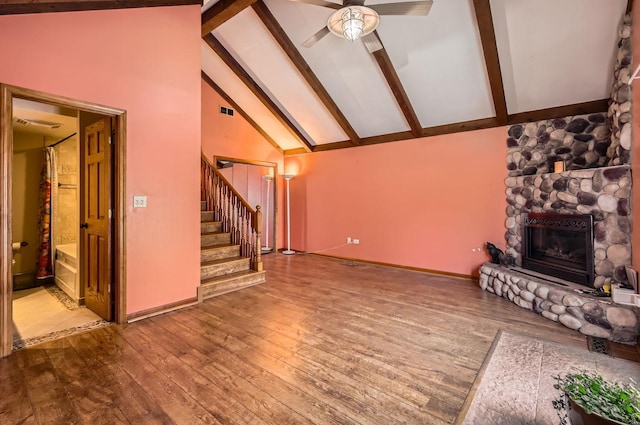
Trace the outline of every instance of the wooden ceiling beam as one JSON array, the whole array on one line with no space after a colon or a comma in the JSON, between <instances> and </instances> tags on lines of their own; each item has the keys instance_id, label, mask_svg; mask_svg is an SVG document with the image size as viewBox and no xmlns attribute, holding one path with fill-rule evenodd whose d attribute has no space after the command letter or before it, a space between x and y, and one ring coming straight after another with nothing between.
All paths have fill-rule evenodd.
<instances>
[{"instance_id":1,"label":"wooden ceiling beam","mask_svg":"<svg viewBox=\"0 0 640 425\"><path fill-rule=\"evenodd\" d=\"M411 130L411 134L415 137L422 137L422 128L418 118L398 75L384 47L372 53L386 80ZM379 40L379 36L376 30L375 35Z\"/></svg>"},{"instance_id":2,"label":"wooden ceiling beam","mask_svg":"<svg viewBox=\"0 0 640 425\"><path fill-rule=\"evenodd\" d=\"M538 110L509 115L507 125L511 125L557 118L603 112L607 112L609 99L603 99L588 102ZM504 124L499 123L497 118L493 117L464 122L424 128L422 137L428 137L505 126ZM362 146L386 143L414 139L413 133L409 131L399 132L362 138ZM316 152L347 148L351 147L347 141L317 145L313 151ZM290 155L289 151L285 151L284 155ZM505 141L507 136L505 131Z\"/></svg>"},{"instance_id":3,"label":"wooden ceiling beam","mask_svg":"<svg viewBox=\"0 0 640 425\"><path fill-rule=\"evenodd\" d=\"M251 6L286 54L299 73L305 80L309 86L316 94L319 99L348 137L353 145L360 145L360 138L347 119L333 100L328 92L317 77L291 40L287 35L263 1L259 0Z\"/></svg>"},{"instance_id":4,"label":"wooden ceiling beam","mask_svg":"<svg viewBox=\"0 0 640 425\"><path fill-rule=\"evenodd\" d=\"M305 150L306 149L301 148L298 148L294 149L285 150L283 155L288 156L305 154L309 153Z\"/></svg>"},{"instance_id":5,"label":"wooden ceiling beam","mask_svg":"<svg viewBox=\"0 0 640 425\"><path fill-rule=\"evenodd\" d=\"M468 131L491 128L499 126L496 119L492 118L481 119L458 123L438 126L423 129L423 137L428 137L432 136L456 133ZM362 138L362 146L364 146L408 140L416 139L411 130L381 135ZM316 152L347 148L351 147L347 141L317 145L313 151ZM284 155L294 155L289 151L285 151ZM507 136L505 130L505 141Z\"/></svg>"},{"instance_id":6,"label":"wooden ceiling beam","mask_svg":"<svg viewBox=\"0 0 640 425\"><path fill-rule=\"evenodd\" d=\"M538 110L514 114L508 116L508 124L510 125L559 118L571 116L605 112L608 110L609 98L593 101Z\"/></svg>"},{"instance_id":7,"label":"wooden ceiling beam","mask_svg":"<svg viewBox=\"0 0 640 425\"><path fill-rule=\"evenodd\" d=\"M253 4L256 0L220 0L202 14L201 34L203 37L225 22L234 17L234 16Z\"/></svg>"},{"instance_id":8,"label":"wooden ceiling beam","mask_svg":"<svg viewBox=\"0 0 640 425\"><path fill-rule=\"evenodd\" d=\"M201 4L201 0L2 0L0 4L0 15L22 14L46 13L97 10L137 8L148 7L171 6L190 5Z\"/></svg>"},{"instance_id":9,"label":"wooden ceiling beam","mask_svg":"<svg viewBox=\"0 0 640 425\"><path fill-rule=\"evenodd\" d=\"M310 142L294 124L283 112L267 94L237 61L212 34L208 34L202 38L208 45L225 63L246 86L263 104L290 133L300 141L309 152L313 151L313 146Z\"/></svg>"},{"instance_id":10,"label":"wooden ceiling beam","mask_svg":"<svg viewBox=\"0 0 640 425\"><path fill-rule=\"evenodd\" d=\"M201 78L215 91L230 105L260 134L277 150L281 153L283 153L283 150L272 137L258 125L249 115L221 88L203 71L201 71Z\"/></svg>"},{"instance_id":11,"label":"wooden ceiling beam","mask_svg":"<svg viewBox=\"0 0 640 425\"><path fill-rule=\"evenodd\" d=\"M508 115L502 76L495 34L490 5L490 0L474 0L474 6L477 23L480 35L487 73L490 85L496 117L500 125L507 125Z\"/></svg>"}]
</instances>

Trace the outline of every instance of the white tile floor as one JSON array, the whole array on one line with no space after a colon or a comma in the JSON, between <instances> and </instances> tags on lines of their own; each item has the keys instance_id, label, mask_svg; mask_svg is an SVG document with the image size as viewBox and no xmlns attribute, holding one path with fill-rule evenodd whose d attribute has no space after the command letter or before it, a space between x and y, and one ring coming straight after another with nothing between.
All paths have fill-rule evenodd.
<instances>
[{"instance_id":1,"label":"white tile floor","mask_svg":"<svg viewBox=\"0 0 640 425\"><path fill-rule=\"evenodd\" d=\"M94 322L101 321L101 318L86 307L68 308L44 287L39 287L13 292L13 308L14 346L16 342L32 340L37 337L41 337L69 329L82 327Z\"/></svg>"}]
</instances>

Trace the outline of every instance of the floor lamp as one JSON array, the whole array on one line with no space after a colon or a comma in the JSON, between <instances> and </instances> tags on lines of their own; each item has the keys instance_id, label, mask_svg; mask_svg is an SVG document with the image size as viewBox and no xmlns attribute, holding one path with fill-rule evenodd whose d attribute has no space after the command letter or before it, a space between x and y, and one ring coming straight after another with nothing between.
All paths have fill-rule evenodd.
<instances>
[{"instance_id":1,"label":"floor lamp","mask_svg":"<svg viewBox=\"0 0 640 425\"><path fill-rule=\"evenodd\" d=\"M282 254L289 255L295 254L295 251L291 250L290 245L290 238L291 234L290 227L290 180L296 177L292 174L285 174L281 176L286 180L287 204L287 250L283 250Z\"/></svg>"},{"instance_id":2,"label":"floor lamp","mask_svg":"<svg viewBox=\"0 0 640 425\"><path fill-rule=\"evenodd\" d=\"M261 249L263 253L270 252L272 248L269 245L269 216L270 206L269 202L270 192L270 183L273 179L273 177L269 175L262 176L266 183L266 192L265 215L265 236L264 240L266 245Z\"/></svg>"}]
</instances>

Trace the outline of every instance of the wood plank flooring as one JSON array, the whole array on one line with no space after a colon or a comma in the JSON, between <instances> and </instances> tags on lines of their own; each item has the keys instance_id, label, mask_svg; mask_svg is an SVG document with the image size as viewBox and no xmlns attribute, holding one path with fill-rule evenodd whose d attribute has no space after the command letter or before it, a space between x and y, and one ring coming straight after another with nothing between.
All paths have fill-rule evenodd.
<instances>
[{"instance_id":1,"label":"wood plank flooring","mask_svg":"<svg viewBox=\"0 0 640 425\"><path fill-rule=\"evenodd\" d=\"M587 349L585 337L482 290L470 281L366 264L352 266L342 260L310 255L285 256L273 253L263 257L268 274L266 284L211 299L199 305L124 326L109 326L15 352L0 363L0 423L5 424L332 424L452 424L499 329Z\"/></svg>"}]
</instances>

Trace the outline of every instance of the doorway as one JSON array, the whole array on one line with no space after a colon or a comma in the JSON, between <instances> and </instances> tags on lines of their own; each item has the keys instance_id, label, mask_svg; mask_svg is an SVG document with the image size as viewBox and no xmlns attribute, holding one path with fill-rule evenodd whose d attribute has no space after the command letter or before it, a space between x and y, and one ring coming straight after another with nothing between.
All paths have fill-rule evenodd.
<instances>
[{"instance_id":1,"label":"doorway","mask_svg":"<svg viewBox=\"0 0 640 425\"><path fill-rule=\"evenodd\" d=\"M0 172L2 176L0 189L0 357L11 353L13 338L13 318L12 303L14 282L12 267L14 237L13 232L13 198L12 191L15 167L20 165L17 160L14 165L13 152L17 142L14 138L14 102L34 102L77 113L78 177L76 181L70 176L64 177L71 180L49 185L70 192L76 190L79 203L76 220L77 248L72 249L73 243L66 244L60 254L63 260L77 254L78 271L76 301L83 302L86 295L93 292L94 298L108 296L107 309L96 313L116 323L124 323L126 319L124 267L124 183L125 125L126 113L122 110L8 85L0 85L0 121L2 128L0 135ZM96 177L100 178L99 183L103 195L95 197L88 187L96 182ZM73 237L71 230L67 230L66 238L69 242ZM96 280L97 272L101 273L101 280ZM74 294L71 285L66 292ZM50 222L55 225L56 221L50 215ZM99 212L91 206L100 206ZM95 169L101 170L97 175Z\"/></svg>"},{"instance_id":2,"label":"doorway","mask_svg":"<svg viewBox=\"0 0 640 425\"><path fill-rule=\"evenodd\" d=\"M254 208L258 205L262 207L263 230L261 241L263 254L274 252L276 245L277 188L275 176L278 176L276 163L269 162L238 159L218 156L214 156L213 161L216 167L239 194Z\"/></svg>"}]
</instances>

